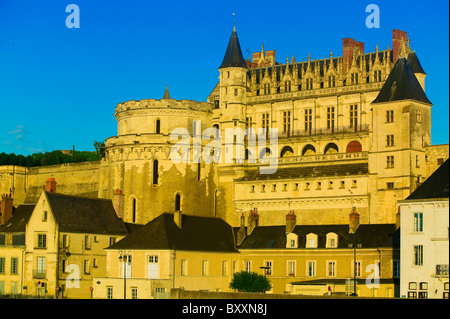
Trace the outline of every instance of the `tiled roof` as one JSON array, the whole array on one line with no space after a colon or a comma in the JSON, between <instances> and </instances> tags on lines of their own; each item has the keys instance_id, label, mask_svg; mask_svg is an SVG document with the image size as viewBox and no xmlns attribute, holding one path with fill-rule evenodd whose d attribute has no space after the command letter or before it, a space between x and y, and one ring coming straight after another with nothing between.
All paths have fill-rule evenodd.
<instances>
[{"instance_id":1,"label":"tiled roof","mask_svg":"<svg viewBox=\"0 0 450 319\"><path fill-rule=\"evenodd\" d=\"M111 200L80 197L69 195L65 195L56 193L46 192L50 204L54 213L56 219L59 224L59 230L62 232L87 233L96 234L107 234L124 235L129 233L122 219L118 217L115 211Z\"/></svg>"},{"instance_id":2,"label":"tiled roof","mask_svg":"<svg viewBox=\"0 0 450 319\"><path fill-rule=\"evenodd\" d=\"M21 204L14 210L13 215L8 222L4 225L0 225L0 232L25 232L26 225L35 207L35 204Z\"/></svg>"},{"instance_id":3,"label":"tiled roof","mask_svg":"<svg viewBox=\"0 0 450 319\"><path fill-rule=\"evenodd\" d=\"M411 194L405 200L428 199L433 199L444 198L449 199L449 159L448 159L432 174Z\"/></svg>"},{"instance_id":4,"label":"tiled roof","mask_svg":"<svg viewBox=\"0 0 450 319\"><path fill-rule=\"evenodd\" d=\"M247 181L283 179L296 178L317 177L328 176L357 175L368 174L368 163L357 163L355 164L322 165L319 166L293 167L282 168L278 167L277 171L273 174L260 174L259 169L247 170L246 175L236 180L237 181Z\"/></svg>"},{"instance_id":5,"label":"tiled roof","mask_svg":"<svg viewBox=\"0 0 450 319\"><path fill-rule=\"evenodd\" d=\"M361 248L399 247L399 229L395 230L395 224L361 224L356 231L356 240L361 243ZM354 236L349 234L349 225L297 225L292 232L298 235L298 248L306 248L306 236L311 233L318 236L317 248L326 248L326 235L329 233L336 233L338 236L338 244L337 248L348 248L350 244L354 242ZM242 243L238 247L238 249L293 249L291 248L286 248L286 238L285 226L256 226L250 235L246 236Z\"/></svg>"},{"instance_id":6,"label":"tiled roof","mask_svg":"<svg viewBox=\"0 0 450 319\"><path fill-rule=\"evenodd\" d=\"M235 252L233 229L226 222L221 219L212 217L203 217L183 215L181 229L174 223L174 215L171 213L164 213L159 216L131 234L106 249L129 249L148 250L171 249L190 251L205 251L228 252Z\"/></svg>"},{"instance_id":7,"label":"tiled roof","mask_svg":"<svg viewBox=\"0 0 450 319\"><path fill-rule=\"evenodd\" d=\"M406 58L399 58L385 82L378 95L372 103L373 104L393 101L410 100L414 100L428 104L432 104L428 99Z\"/></svg>"}]
</instances>

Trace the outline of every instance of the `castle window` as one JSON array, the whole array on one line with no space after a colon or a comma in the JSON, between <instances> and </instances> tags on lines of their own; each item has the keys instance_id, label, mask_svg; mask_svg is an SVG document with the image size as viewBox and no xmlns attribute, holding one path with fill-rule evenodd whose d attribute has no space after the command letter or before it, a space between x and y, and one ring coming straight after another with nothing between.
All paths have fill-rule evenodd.
<instances>
[{"instance_id":1,"label":"castle window","mask_svg":"<svg viewBox=\"0 0 450 319\"><path fill-rule=\"evenodd\" d=\"M386 168L394 168L394 156L388 156L386 157L386 161L387 165Z\"/></svg>"},{"instance_id":2,"label":"castle window","mask_svg":"<svg viewBox=\"0 0 450 319\"><path fill-rule=\"evenodd\" d=\"M394 135L387 135L386 138L386 146L394 146Z\"/></svg>"},{"instance_id":3,"label":"castle window","mask_svg":"<svg viewBox=\"0 0 450 319\"><path fill-rule=\"evenodd\" d=\"M386 184L386 188L389 189L394 189L394 183L392 182L387 182Z\"/></svg>"},{"instance_id":4,"label":"castle window","mask_svg":"<svg viewBox=\"0 0 450 319\"><path fill-rule=\"evenodd\" d=\"M312 78L308 78L307 80L306 78L306 90L310 90L313 89L313 80Z\"/></svg>"},{"instance_id":5,"label":"castle window","mask_svg":"<svg viewBox=\"0 0 450 319\"><path fill-rule=\"evenodd\" d=\"M261 188L261 192L265 192L265 185L262 185Z\"/></svg>"},{"instance_id":6,"label":"castle window","mask_svg":"<svg viewBox=\"0 0 450 319\"><path fill-rule=\"evenodd\" d=\"M276 192L277 185L275 184L273 184L273 186L272 191L275 192Z\"/></svg>"},{"instance_id":7,"label":"castle window","mask_svg":"<svg viewBox=\"0 0 450 319\"><path fill-rule=\"evenodd\" d=\"M132 198L132 222L135 223L136 221L136 198Z\"/></svg>"},{"instance_id":8,"label":"castle window","mask_svg":"<svg viewBox=\"0 0 450 319\"><path fill-rule=\"evenodd\" d=\"M283 129L285 133L288 132L290 132L291 128L291 113L290 111L286 111L284 112L283 113Z\"/></svg>"},{"instance_id":9,"label":"castle window","mask_svg":"<svg viewBox=\"0 0 450 319\"><path fill-rule=\"evenodd\" d=\"M328 87L335 87L335 76L329 76L328 79Z\"/></svg>"},{"instance_id":10,"label":"castle window","mask_svg":"<svg viewBox=\"0 0 450 319\"><path fill-rule=\"evenodd\" d=\"M421 123L422 121L422 114L421 110L417 110L416 115L416 122Z\"/></svg>"},{"instance_id":11,"label":"castle window","mask_svg":"<svg viewBox=\"0 0 450 319\"><path fill-rule=\"evenodd\" d=\"M333 131L334 131L335 123L335 107L328 107L327 110L327 128L332 130Z\"/></svg>"},{"instance_id":12,"label":"castle window","mask_svg":"<svg viewBox=\"0 0 450 319\"><path fill-rule=\"evenodd\" d=\"M321 190L321 182L317 182L317 188L315 189L320 190Z\"/></svg>"},{"instance_id":13,"label":"castle window","mask_svg":"<svg viewBox=\"0 0 450 319\"><path fill-rule=\"evenodd\" d=\"M355 131L357 130L358 120L358 105L350 105L350 127L355 129Z\"/></svg>"},{"instance_id":14,"label":"castle window","mask_svg":"<svg viewBox=\"0 0 450 319\"><path fill-rule=\"evenodd\" d=\"M219 100L216 100L214 101L215 109L219 109Z\"/></svg>"},{"instance_id":15,"label":"castle window","mask_svg":"<svg viewBox=\"0 0 450 319\"><path fill-rule=\"evenodd\" d=\"M227 78L231 77L230 76L230 71L227 71Z\"/></svg>"},{"instance_id":16,"label":"castle window","mask_svg":"<svg viewBox=\"0 0 450 319\"><path fill-rule=\"evenodd\" d=\"M263 113L262 116L262 126L263 130L267 133L269 130L269 113Z\"/></svg>"},{"instance_id":17,"label":"castle window","mask_svg":"<svg viewBox=\"0 0 450 319\"><path fill-rule=\"evenodd\" d=\"M378 71L374 71L374 81L376 82L380 82L382 81L381 74L381 70L376 70Z\"/></svg>"},{"instance_id":18,"label":"castle window","mask_svg":"<svg viewBox=\"0 0 450 319\"><path fill-rule=\"evenodd\" d=\"M357 188L357 180L353 180L352 183L352 188Z\"/></svg>"},{"instance_id":19,"label":"castle window","mask_svg":"<svg viewBox=\"0 0 450 319\"><path fill-rule=\"evenodd\" d=\"M340 189L344 189L345 187L345 181L341 181L340 184Z\"/></svg>"},{"instance_id":20,"label":"castle window","mask_svg":"<svg viewBox=\"0 0 450 319\"><path fill-rule=\"evenodd\" d=\"M251 126L252 122L252 117L246 117L246 128L250 128L252 125Z\"/></svg>"},{"instance_id":21,"label":"castle window","mask_svg":"<svg viewBox=\"0 0 450 319\"><path fill-rule=\"evenodd\" d=\"M153 163L153 185L157 185L158 183L158 167L159 163L158 165L158 160L154 160Z\"/></svg>"},{"instance_id":22,"label":"castle window","mask_svg":"<svg viewBox=\"0 0 450 319\"><path fill-rule=\"evenodd\" d=\"M234 89L234 95L237 96L238 94L238 89Z\"/></svg>"},{"instance_id":23,"label":"castle window","mask_svg":"<svg viewBox=\"0 0 450 319\"><path fill-rule=\"evenodd\" d=\"M253 193L255 191L255 187L253 184L251 187L251 191L249 191Z\"/></svg>"},{"instance_id":24,"label":"castle window","mask_svg":"<svg viewBox=\"0 0 450 319\"><path fill-rule=\"evenodd\" d=\"M312 127L312 109L305 109L305 131L310 133L311 135Z\"/></svg>"},{"instance_id":25,"label":"castle window","mask_svg":"<svg viewBox=\"0 0 450 319\"><path fill-rule=\"evenodd\" d=\"M394 121L394 112L393 110L389 110L387 111L386 112L386 123L393 123Z\"/></svg>"},{"instance_id":26,"label":"castle window","mask_svg":"<svg viewBox=\"0 0 450 319\"><path fill-rule=\"evenodd\" d=\"M286 81L285 84L285 92L291 92L291 81Z\"/></svg>"},{"instance_id":27,"label":"castle window","mask_svg":"<svg viewBox=\"0 0 450 319\"><path fill-rule=\"evenodd\" d=\"M294 191L298 191L298 183L295 183L294 186Z\"/></svg>"},{"instance_id":28,"label":"castle window","mask_svg":"<svg viewBox=\"0 0 450 319\"><path fill-rule=\"evenodd\" d=\"M270 84L267 83L263 85L264 94L266 94L264 95L270 94Z\"/></svg>"},{"instance_id":29,"label":"castle window","mask_svg":"<svg viewBox=\"0 0 450 319\"><path fill-rule=\"evenodd\" d=\"M333 189L333 181L329 181L328 188L329 189Z\"/></svg>"},{"instance_id":30,"label":"castle window","mask_svg":"<svg viewBox=\"0 0 450 319\"><path fill-rule=\"evenodd\" d=\"M310 184L311 183L307 182L305 184L305 190L310 190Z\"/></svg>"},{"instance_id":31,"label":"castle window","mask_svg":"<svg viewBox=\"0 0 450 319\"><path fill-rule=\"evenodd\" d=\"M156 134L160 134L160 120L158 120L160 119L156 120L156 125L155 132Z\"/></svg>"},{"instance_id":32,"label":"castle window","mask_svg":"<svg viewBox=\"0 0 450 319\"><path fill-rule=\"evenodd\" d=\"M176 194L175 199L175 211L181 211L181 196L180 194Z\"/></svg>"},{"instance_id":33,"label":"castle window","mask_svg":"<svg viewBox=\"0 0 450 319\"><path fill-rule=\"evenodd\" d=\"M351 73L351 83L352 85L357 84L358 84L358 75L357 73L353 73L352 75Z\"/></svg>"}]
</instances>

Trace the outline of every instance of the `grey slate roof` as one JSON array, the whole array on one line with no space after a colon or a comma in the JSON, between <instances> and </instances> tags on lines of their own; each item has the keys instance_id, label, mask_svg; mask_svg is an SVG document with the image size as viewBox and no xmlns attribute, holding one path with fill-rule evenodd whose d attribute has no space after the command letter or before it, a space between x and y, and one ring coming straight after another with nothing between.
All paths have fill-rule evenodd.
<instances>
[{"instance_id":1,"label":"grey slate roof","mask_svg":"<svg viewBox=\"0 0 450 319\"><path fill-rule=\"evenodd\" d=\"M46 192L50 204L54 213L56 219L59 224L59 231L64 232L102 234L127 235L128 231L122 219L118 217L115 211L111 200L94 198L89 198Z\"/></svg>"},{"instance_id":2,"label":"grey slate roof","mask_svg":"<svg viewBox=\"0 0 450 319\"><path fill-rule=\"evenodd\" d=\"M355 164L322 165L318 166L296 167L288 167L282 168L278 167L277 171L273 174L260 174L259 169L255 169L246 171L244 176L235 181L245 181L268 180L275 180L287 178L301 178L315 176L319 177L324 176L359 175L368 173L368 163L357 163Z\"/></svg>"},{"instance_id":3,"label":"grey slate roof","mask_svg":"<svg viewBox=\"0 0 450 319\"><path fill-rule=\"evenodd\" d=\"M448 159L433 173L412 193L405 200L429 199L433 199L444 198L449 199L449 159Z\"/></svg>"},{"instance_id":4,"label":"grey slate roof","mask_svg":"<svg viewBox=\"0 0 450 319\"><path fill-rule=\"evenodd\" d=\"M361 224L356 231L356 240L361 242L362 248L399 247L399 229L395 230L395 224ZM338 248L348 248L350 244L354 242L354 236L349 234L349 225L297 225L292 232L298 235L298 249L305 249L306 245L306 236L310 233L315 233L318 237L317 248L326 248L326 235L331 232L338 234ZM294 249L292 248L286 248L286 240L285 225L281 226L259 226L255 227L251 234L247 236L238 247L238 249ZM235 228L236 232L239 228Z\"/></svg>"},{"instance_id":5,"label":"grey slate roof","mask_svg":"<svg viewBox=\"0 0 450 319\"><path fill-rule=\"evenodd\" d=\"M414 73L421 73L426 74L426 73L423 69L415 52L412 51L408 54L407 61Z\"/></svg>"},{"instance_id":6,"label":"grey slate roof","mask_svg":"<svg viewBox=\"0 0 450 319\"><path fill-rule=\"evenodd\" d=\"M233 29L228 45L226 51L223 61L220 67L218 68L235 67L240 67L247 68L247 66L243 57L241 49L236 30L234 29Z\"/></svg>"},{"instance_id":7,"label":"grey slate roof","mask_svg":"<svg viewBox=\"0 0 450 319\"><path fill-rule=\"evenodd\" d=\"M178 228L174 221L174 217L173 213L163 213L145 225L106 249L127 249L148 250L171 249L190 251L236 252L232 227L221 219L213 217L203 217L182 215L182 229Z\"/></svg>"},{"instance_id":8,"label":"grey slate roof","mask_svg":"<svg viewBox=\"0 0 450 319\"><path fill-rule=\"evenodd\" d=\"M385 82L378 95L372 103L373 104L393 101L408 100L414 100L428 104L432 104L428 99L406 58L399 58Z\"/></svg>"},{"instance_id":9,"label":"grey slate roof","mask_svg":"<svg viewBox=\"0 0 450 319\"><path fill-rule=\"evenodd\" d=\"M17 232L25 232L26 226L27 223L35 207L35 204L21 204L14 210L13 215L8 222L4 225L0 225L0 232L6 232L10 233Z\"/></svg>"}]
</instances>

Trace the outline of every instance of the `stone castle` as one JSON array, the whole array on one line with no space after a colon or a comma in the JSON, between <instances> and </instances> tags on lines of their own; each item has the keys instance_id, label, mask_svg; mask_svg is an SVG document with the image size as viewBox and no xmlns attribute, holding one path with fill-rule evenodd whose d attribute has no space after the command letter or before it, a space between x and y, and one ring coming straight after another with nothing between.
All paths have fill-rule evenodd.
<instances>
[{"instance_id":1,"label":"stone castle","mask_svg":"<svg viewBox=\"0 0 450 319\"><path fill-rule=\"evenodd\" d=\"M187 215L220 217L232 226L239 226L241 217L257 211L259 225L284 225L287 212L295 211L298 224L347 224L349 212L356 208L363 224L396 222L397 201L407 198L448 156L448 145L431 145L431 104L425 93L425 73L405 31L393 30L392 48L366 53L363 43L350 38L343 39L342 57L330 54L328 58L297 62L294 56L283 63L276 62L276 51L263 49L244 60L236 30L233 29L219 72L219 81L205 102L171 99L167 87L162 100L150 99L123 102L116 105L115 114L118 125L117 135L105 140L105 155L102 161L41 167L0 166L0 192L11 194L15 205L36 202L47 180L54 177L58 185L58 192L88 197L112 199L117 212L126 222L144 224L165 212L181 211ZM181 127L189 132L189 145L194 144L195 121L201 121L202 129L214 127L224 134L226 129L264 129L267 138L274 128L279 129L276 149L269 145L257 154L248 145L248 139L244 139L245 160L228 162L174 162L169 154L177 142L170 133ZM263 164L258 160L265 157L277 159L277 170L272 174L262 174L259 169ZM200 140L202 148L210 141ZM223 140L221 146L228 147L229 142Z\"/></svg>"}]
</instances>

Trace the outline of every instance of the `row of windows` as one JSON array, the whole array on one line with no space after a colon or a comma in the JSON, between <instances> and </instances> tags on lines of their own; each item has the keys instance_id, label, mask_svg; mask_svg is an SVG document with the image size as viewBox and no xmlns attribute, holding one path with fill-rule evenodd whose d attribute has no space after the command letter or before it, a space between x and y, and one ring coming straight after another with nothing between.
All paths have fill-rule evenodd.
<instances>
[{"instance_id":1,"label":"row of windows","mask_svg":"<svg viewBox=\"0 0 450 319\"><path fill-rule=\"evenodd\" d=\"M408 293L407 297L410 298L415 298L424 299L428 298L428 282L409 282L408 285ZM445 282L444 285L443 299L449 299L449 282Z\"/></svg>"},{"instance_id":2,"label":"row of windows","mask_svg":"<svg viewBox=\"0 0 450 319\"><path fill-rule=\"evenodd\" d=\"M355 105L350 105L349 116L349 121L348 123L350 128L357 128L359 122L358 105L354 104ZM336 127L336 108L333 106L326 108L327 129L331 129ZM312 117L313 110L312 108L308 108L303 110L304 120L304 131L311 131L313 126L313 115ZM292 124L293 118L291 111L282 111L283 125L283 132L287 132L291 131ZM269 130L270 126L270 113L261 113L261 127L267 131ZM252 117L246 117L246 128L252 127L253 120Z\"/></svg>"},{"instance_id":3,"label":"row of windows","mask_svg":"<svg viewBox=\"0 0 450 319\"><path fill-rule=\"evenodd\" d=\"M331 75L326 77L324 81L317 82L319 88L325 88L325 83L331 88L336 86L336 77L333 75ZM270 88L272 84L268 83L263 83L261 89L255 91L257 95L263 94L265 95L273 93ZM314 79L310 77L305 79L305 90L310 90L314 89ZM359 73L353 73L350 75L349 84L354 85L359 84ZM373 82L382 82L381 70L375 70L373 76ZM284 92L291 92L292 88L292 82L288 80L283 82ZM281 86L276 87L276 93L282 93L281 90L282 85ZM371 77L367 75L366 79L366 83L371 83ZM298 84L298 90L301 91L302 89L302 84ZM348 80L344 80L343 85L345 86Z\"/></svg>"},{"instance_id":4,"label":"row of windows","mask_svg":"<svg viewBox=\"0 0 450 319\"><path fill-rule=\"evenodd\" d=\"M394 111L392 110L387 110L386 113L386 123L394 123ZM421 123L422 121L422 112L421 110L417 110L416 113L416 121L417 123Z\"/></svg>"},{"instance_id":5,"label":"row of windows","mask_svg":"<svg viewBox=\"0 0 450 319\"><path fill-rule=\"evenodd\" d=\"M47 234L43 233L37 233L36 242L35 248L42 249L46 249L47 247ZM91 249L92 247L92 241L95 243L99 243L99 237L95 235L85 235L84 237L84 241L83 245L84 249ZM63 248L68 248L70 243L70 236L67 234L63 234L61 238L60 247ZM116 241L117 237L110 237L109 242L109 246L113 245Z\"/></svg>"},{"instance_id":6,"label":"row of windows","mask_svg":"<svg viewBox=\"0 0 450 319\"><path fill-rule=\"evenodd\" d=\"M10 260L10 265L9 274L13 275L17 275L19 271L19 258L15 257L11 257ZM0 274L6 274L6 258L4 257L0 257Z\"/></svg>"},{"instance_id":7,"label":"row of windows","mask_svg":"<svg viewBox=\"0 0 450 319\"><path fill-rule=\"evenodd\" d=\"M307 182L301 183L304 185L303 188L304 191L308 191L313 189L318 190L326 189L331 190L335 189L335 181L328 181L328 183L320 182L311 183L313 182ZM271 184L270 192L277 192L277 190L281 189L281 191L289 191L288 187L289 185L293 186L293 191L300 191L299 183L295 183L291 184L286 183L280 185L282 188L278 187L278 184ZM346 181L339 181L338 186L339 184L339 189L345 189L346 185ZM265 184L262 185L260 185L260 192L264 192L269 191ZM352 188L357 188L358 184L357 180L352 180L351 185ZM250 193L254 193L256 190L256 186L252 185L250 188Z\"/></svg>"},{"instance_id":8,"label":"row of windows","mask_svg":"<svg viewBox=\"0 0 450 319\"><path fill-rule=\"evenodd\" d=\"M106 289L106 298L109 299L113 299L114 297L114 289L112 286L108 286ZM131 299L138 299L138 288L136 287L130 287L131 297ZM157 294L162 294L166 293L166 288L162 287L156 287L154 293Z\"/></svg>"}]
</instances>

